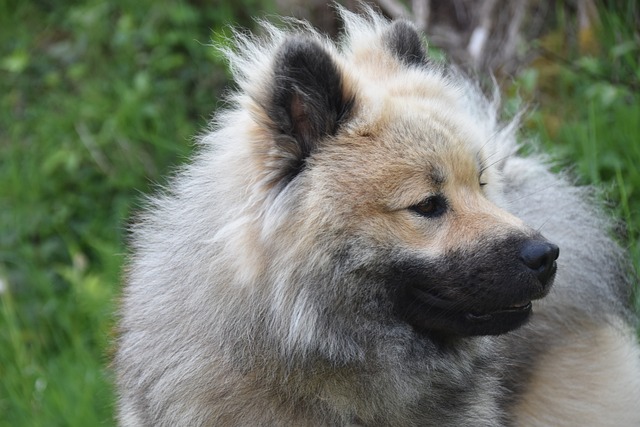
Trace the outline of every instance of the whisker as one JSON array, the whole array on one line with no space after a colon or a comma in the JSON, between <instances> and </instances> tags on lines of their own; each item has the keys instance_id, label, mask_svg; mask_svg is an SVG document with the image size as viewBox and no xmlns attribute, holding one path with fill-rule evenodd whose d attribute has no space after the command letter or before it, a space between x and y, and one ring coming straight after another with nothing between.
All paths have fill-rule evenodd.
<instances>
[{"instance_id":1,"label":"whisker","mask_svg":"<svg viewBox=\"0 0 640 427\"><path fill-rule=\"evenodd\" d=\"M510 155L512 154L508 154L504 156L503 156L489 164L484 166L480 171L480 174L486 170L490 167L512 156Z\"/></svg>"},{"instance_id":2,"label":"whisker","mask_svg":"<svg viewBox=\"0 0 640 427\"><path fill-rule=\"evenodd\" d=\"M494 139L496 135L497 135L502 131L499 129L497 129L493 132L492 132L486 140L480 147L477 153L478 156L484 148ZM490 154L487 158L488 159L489 158L496 153L495 150L494 152Z\"/></svg>"},{"instance_id":3,"label":"whisker","mask_svg":"<svg viewBox=\"0 0 640 427\"><path fill-rule=\"evenodd\" d=\"M552 216L550 214L543 222L541 225L536 228L536 231L541 232L542 228L549 222Z\"/></svg>"}]
</instances>

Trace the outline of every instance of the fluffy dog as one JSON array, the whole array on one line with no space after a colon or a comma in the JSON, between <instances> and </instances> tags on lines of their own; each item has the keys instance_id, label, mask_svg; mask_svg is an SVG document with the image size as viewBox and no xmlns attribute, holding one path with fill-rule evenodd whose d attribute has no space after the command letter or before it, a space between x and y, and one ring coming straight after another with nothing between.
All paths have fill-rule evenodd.
<instances>
[{"instance_id":1,"label":"fluffy dog","mask_svg":"<svg viewBox=\"0 0 640 427\"><path fill-rule=\"evenodd\" d=\"M518 157L514 134L517 123L499 123L496 103L488 101L474 84L455 71L429 62L420 34L407 22L388 22L369 9L360 15L340 10L347 30L338 44L300 23L283 30L266 24L263 38L237 35L237 49L227 52L238 88L227 110L219 113L193 162L177 175L166 192L155 197L133 231L132 250L124 292L115 365L119 392L119 420L122 425L175 426L338 426L529 426L640 425L640 353L634 337L627 264L619 247L608 237L607 224L585 192L550 172L541 160Z\"/></svg>"}]
</instances>

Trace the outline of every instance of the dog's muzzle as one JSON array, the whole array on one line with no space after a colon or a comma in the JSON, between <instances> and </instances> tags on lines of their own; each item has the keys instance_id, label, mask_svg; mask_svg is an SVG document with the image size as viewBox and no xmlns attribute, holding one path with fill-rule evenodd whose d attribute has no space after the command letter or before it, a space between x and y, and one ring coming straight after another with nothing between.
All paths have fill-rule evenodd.
<instances>
[{"instance_id":1,"label":"dog's muzzle","mask_svg":"<svg viewBox=\"0 0 640 427\"><path fill-rule=\"evenodd\" d=\"M532 238L520 235L493 242L484 242L472 248L456 251L431 259L406 258L395 261L390 285L394 296L395 312L419 332L456 336L496 335L508 332L522 326L528 319L532 311L531 301L542 298L549 292L557 269L556 261L559 255L559 248L538 235Z\"/></svg>"}]
</instances>

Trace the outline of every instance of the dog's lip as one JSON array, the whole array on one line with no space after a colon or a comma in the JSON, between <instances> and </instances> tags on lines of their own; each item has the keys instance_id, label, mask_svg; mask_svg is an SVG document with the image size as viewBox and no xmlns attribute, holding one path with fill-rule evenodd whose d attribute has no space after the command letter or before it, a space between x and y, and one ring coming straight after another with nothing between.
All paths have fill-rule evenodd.
<instances>
[{"instance_id":1,"label":"dog's lip","mask_svg":"<svg viewBox=\"0 0 640 427\"><path fill-rule=\"evenodd\" d=\"M473 306L457 306L456 302L442 298L439 294L430 292L430 290L422 288L413 288L411 295L423 304L423 310L414 305L415 316L410 322L417 330L427 331L440 331L456 335L470 336L485 335L497 335L511 331L525 323L532 313L532 302L528 299L519 299L514 303L504 303L499 306L495 305Z\"/></svg>"},{"instance_id":2,"label":"dog's lip","mask_svg":"<svg viewBox=\"0 0 640 427\"><path fill-rule=\"evenodd\" d=\"M421 298L422 306L413 306L411 310L404 313L408 322L418 331L431 335L442 333L446 336L466 336L499 335L513 330L524 324L530 316L532 311L532 302L527 302L523 306L522 302L508 306L487 308L483 308L481 312L467 309L460 309L454 310L450 304L447 308L431 304Z\"/></svg>"},{"instance_id":3,"label":"dog's lip","mask_svg":"<svg viewBox=\"0 0 640 427\"><path fill-rule=\"evenodd\" d=\"M458 310L469 313L474 316L479 317L501 312L525 312L530 311L532 307L531 300L521 300L515 303L487 309L477 310ZM423 303L440 308L449 310L455 303L454 301L447 299L430 289L413 287L413 294L419 298Z\"/></svg>"},{"instance_id":4,"label":"dog's lip","mask_svg":"<svg viewBox=\"0 0 640 427\"><path fill-rule=\"evenodd\" d=\"M526 301L528 302L519 303L508 306L504 308L499 308L486 311L479 312L475 311L471 311L467 313L467 317L471 320L475 320L480 321L489 320L493 319L495 315L515 315L526 314L531 311L532 307L531 301Z\"/></svg>"},{"instance_id":5,"label":"dog's lip","mask_svg":"<svg viewBox=\"0 0 640 427\"><path fill-rule=\"evenodd\" d=\"M511 331L524 324L529 317L532 311L532 304L530 302L524 305L518 305L506 308L498 309L480 314L470 312L462 314L461 318L463 322L463 330L469 335L499 335Z\"/></svg>"}]
</instances>

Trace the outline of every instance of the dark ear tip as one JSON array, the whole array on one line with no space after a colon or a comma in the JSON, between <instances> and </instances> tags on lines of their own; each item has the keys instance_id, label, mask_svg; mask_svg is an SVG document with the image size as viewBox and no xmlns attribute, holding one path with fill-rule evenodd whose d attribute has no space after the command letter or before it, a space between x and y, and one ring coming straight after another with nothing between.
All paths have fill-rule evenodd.
<instances>
[{"instance_id":1,"label":"dark ear tip","mask_svg":"<svg viewBox=\"0 0 640 427\"><path fill-rule=\"evenodd\" d=\"M392 20L390 27L390 31L396 31L411 32L416 34L417 36L417 30L413 24L409 21L405 19L397 19L393 21Z\"/></svg>"},{"instance_id":2,"label":"dark ear tip","mask_svg":"<svg viewBox=\"0 0 640 427\"><path fill-rule=\"evenodd\" d=\"M276 83L283 84L294 82L298 83L301 87L313 86L316 76L326 74L337 76L338 72L329 53L317 41L305 36L298 37L289 37L283 42L278 51L274 68Z\"/></svg>"},{"instance_id":3,"label":"dark ear tip","mask_svg":"<svg viewBox=\"0 0 640 427\"><path fill-rule=\"evenodd\" d=\"M287 37L280 46L277 55L276 70L290 70L286 72L291 72L292 67L295 69L296 64L308 67L312 67L319 65L330 66L327 64L333 64L333 60L330 53L318 41L303 35Z\"/></svg>"},{"instance_id":4,"label":"dark ear tip","mask_svg":"<svg viewBox=\"0 0 640 427\"><path fill-rule=\"evenodd\" d=\"M424 65L428 63L428 59L422 39L417 29L409 22L405 20L396 20L390 26L386 38L386 45L394 55L408 65Z\"/></svg>"},{"instance_id":5,"label":"dark ear tip","mask_svg":"<svg viewBox=\"0 0 640 427\"><path fill-rule=\"evenodd\" d=\"M311 57L324 54L324 50L316 41L305 36L299 36L297 37L289 37L284 40L280 46L278 53L278 60L288 62L305 59Z\"/></svg>"}]
</instances>

